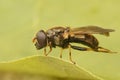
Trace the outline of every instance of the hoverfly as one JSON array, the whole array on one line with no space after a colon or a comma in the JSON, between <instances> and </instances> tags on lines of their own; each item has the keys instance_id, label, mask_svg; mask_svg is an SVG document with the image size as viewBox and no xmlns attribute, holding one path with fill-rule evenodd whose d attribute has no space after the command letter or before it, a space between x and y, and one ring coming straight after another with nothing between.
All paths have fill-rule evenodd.
<instances>
[{"instance_id":1,"label":"hoverfly","mask_svg":"<svg viewBox=\"0 0 120 80\"><path fill-rule=\"evenodd\" d=\"M75 64L76 63L72 60L71 53L71 48L76 50L85 51L93 51L100 52L111 53L113 52L109 50L99 46L99 42L98 41L93 35L94 34L101 34L107 36L109 36L109 32L113 32L115 30L111 29L106 29L96 26L87 26L75 28L65 27L57 26L59 27L56 27L49 29L46 31L42 30L38 31L34 39L33 38L33 42L34 42L36 47L38 50L44 48L44 53L46 57L52 50L52 48L56 48L56 46L60 47L61 48L60 57L61 59L62 57L62 53L63 49L68 48L69 48L69 58L71 62ZM73 45L70 43L75 43L82 44L86 46L88 47L82 47ZM46 52L46 47L49 46L50 48L50 49L47 54Z\"/></svg>"}]
</instances>

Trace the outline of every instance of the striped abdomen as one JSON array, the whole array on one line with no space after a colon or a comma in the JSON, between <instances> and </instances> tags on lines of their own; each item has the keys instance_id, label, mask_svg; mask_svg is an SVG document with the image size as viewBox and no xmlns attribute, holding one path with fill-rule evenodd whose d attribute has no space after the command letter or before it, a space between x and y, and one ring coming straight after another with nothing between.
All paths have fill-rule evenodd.
<instances>
[{"instance_id":1,"label":"striped abdomen","mask_svg":"<svg viewBox=\"0 0 120 80\"><path fill-rule=\"evenodd\" d=\"M86 34L82 34L80 35L76 35L72 37L71 36L69 40L71 40L68 42L80 43L87 46L93 48L91 49L97 50L98 46L98 44L99 44L97 39L92 35Z\"/></svg>"}]
</instances>

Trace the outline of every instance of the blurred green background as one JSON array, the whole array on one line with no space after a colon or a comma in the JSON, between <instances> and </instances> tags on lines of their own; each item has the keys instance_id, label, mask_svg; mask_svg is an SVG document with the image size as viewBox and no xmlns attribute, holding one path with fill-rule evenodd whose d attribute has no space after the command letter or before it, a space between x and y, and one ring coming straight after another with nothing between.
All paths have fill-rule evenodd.
<instances>
[{"instance_id":1,"label":"blurred green background","mask_svg":"<svg viewBox=\"0 0 120 80\"><path fill-rule=\"evenodd\" d=\"M110 37L106 37L99 35L95 35L99 40L100 41L100 45L111 50L118 52L117 54L109 54L93 52L82 52L74 50L72 50L72 56L79 66L83 67L88 70L97 75L107 80L120 80L120 51L120 40L119 36L120 32L120 0L0 0L0 61L8 61L18 59L29 56L36 55L43 55L43 50L37 51L34 46L32 42L32 39L37 31L41 29L47 30L48 29L54 26L63 26L78 27L88 25L96 25L101 26L104 28L111 28L116 30L116 32L112 33ZM53 49L52 53L49 56L59 57L58 50L60 50L60 48L55 48L57 49ZM64 50L63 54L63 58L64 60L68 60L68 50Z\"/></svg>"}]
</instances>

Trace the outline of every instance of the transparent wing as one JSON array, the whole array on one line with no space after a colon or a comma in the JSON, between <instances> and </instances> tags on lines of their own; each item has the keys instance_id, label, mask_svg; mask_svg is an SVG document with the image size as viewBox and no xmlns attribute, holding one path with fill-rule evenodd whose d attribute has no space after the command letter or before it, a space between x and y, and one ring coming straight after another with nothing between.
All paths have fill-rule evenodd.
<instances>
[{"instance_id":1,"label":"transparent wing","mask_svg":"<svg viewBox=\"0 0 120 80\"><path fill-rule=\"evenodd\" d=\"M109 32L112 32L116 30L110 29L106 29L96 26L83 26L85 27L80 27L71 29L71 33L78 35L81 34L101 34L107 36L109 36Z\"/></svg>"}]
</instances>

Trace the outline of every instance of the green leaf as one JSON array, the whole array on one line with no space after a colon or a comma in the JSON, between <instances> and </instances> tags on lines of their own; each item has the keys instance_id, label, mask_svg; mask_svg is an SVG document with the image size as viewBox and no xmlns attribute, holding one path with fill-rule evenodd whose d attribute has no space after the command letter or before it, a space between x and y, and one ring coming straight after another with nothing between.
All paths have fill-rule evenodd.
<instances>
[{"instance_id":1,"label":"green leaf","mask_svg":"<svg viewBox=\"0 0 120 80\"><path fill-rule=\"evenodd\" d=\"M60 60L56 58L51 57L39 56L31 56L33 57L29 57L14 61L0 63L0 79L5 80L7 80L7 78L10 80L41 80L39 79L44 80L81 80L85 79L90 80L101 80L100 78L85 70L76 66L76 65Z\"/></svg>"}]
</instances>

